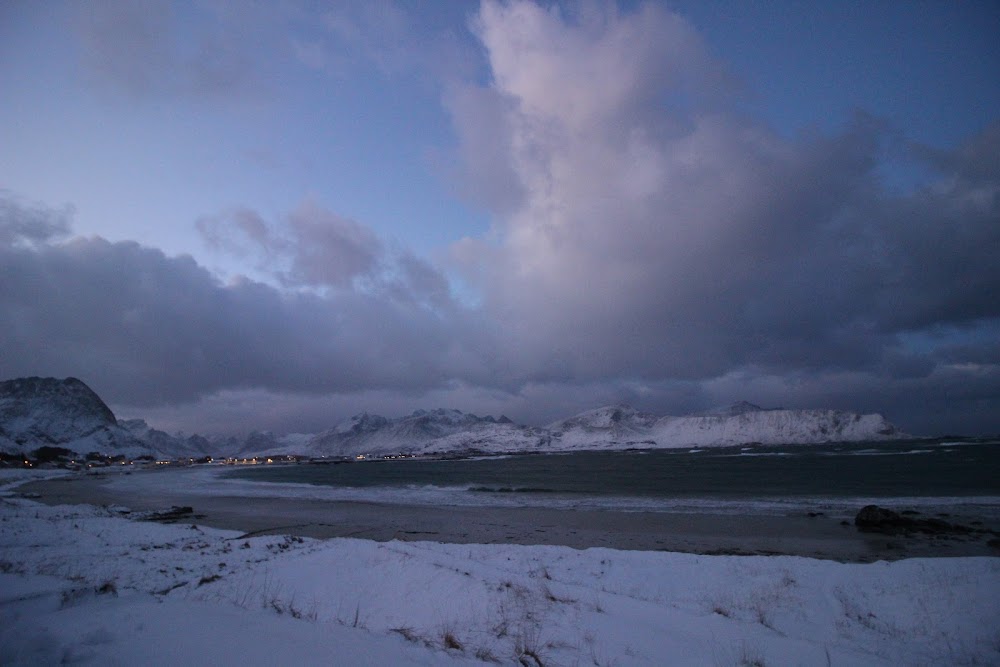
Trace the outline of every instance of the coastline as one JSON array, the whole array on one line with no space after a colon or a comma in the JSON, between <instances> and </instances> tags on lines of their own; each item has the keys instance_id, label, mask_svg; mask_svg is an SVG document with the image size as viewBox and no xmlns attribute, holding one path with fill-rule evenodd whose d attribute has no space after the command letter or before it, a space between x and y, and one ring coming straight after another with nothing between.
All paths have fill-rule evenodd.
<instances>
[{"instance_id":1,"label":"coastline","mask_svg":"<svg viewBox=\"0 0 1000 667\"><path fill-rule=\"evenodd\" d=\"M830 517L715 517L708 515L660 516L533 509L403 506L273 497L274 489L249 497L219 493L254 490L241 485L213 484L211 470L190 469L72 477L0 488L0 664L64 664L387 664L400 665L567 664L703 665L784 664L844 664L877 667L905 664L995 664L1000 654L996 641L1000 604L991 583L1000 575L1000 559L993 557L903 558L866 564L792 555L712 555L723 531L745 550L758 538L804 556L803 544L830 527L856 534ZM622 549L633 527L651 535L658 522L691 543L693 553ZM139 509L168 510L170 501L190 502L195 511L172 525L141 519ZM363 539L312 539L293 535L314 528L343 534L351 520ZM327 521L279 525L287 513L321 512ZM563 533L582 546L550 546ZM461 528L472 538L487 544L466 543L453 534ZM273 534L248 534L254 522ZM397 524L411 524L400 534L389 534ZM238 531L209 527L235 523ZM33 478L63 471L32 471ZM599 538L617 548L596 548Z\"/></svg>"},{"instance_id":2,"label":"coastline","mask_svg":"<svg viewBox=\"0 0 1000 667\"><path fill-rule=\"evenodd\" d=\"M155 511L177 506L193 507L193 519L180 521L255 535L289 535L318 538L350 537L377 541L425 541L455 544L504 544L565 546L580 549L599 547L630 551L661 551L715 555L789 555L847 562L889 561L917 557L999 556L1000 550L988 545L989 535L890 535L860 531L840 516L815 515L733 514L570 510L534 507L471 507L418 505L229 494L219 488L201 494L182 482L204 469L140 470L125 477L120 473L71 476L25 483L18 493L48 505L79 504L125 507L135 511Z\"/></svg>"}]
</instances>

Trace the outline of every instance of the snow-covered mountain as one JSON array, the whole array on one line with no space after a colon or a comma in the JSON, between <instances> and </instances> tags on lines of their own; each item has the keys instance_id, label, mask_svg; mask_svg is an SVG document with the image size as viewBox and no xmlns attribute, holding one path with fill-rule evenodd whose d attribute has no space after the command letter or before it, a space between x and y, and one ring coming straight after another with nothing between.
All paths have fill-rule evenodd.
<instances>
[{"instance_id":1,"label":"snow-covered mountain","mask_svg":"<svg viewBox=\"0 0 1000 667\"><path fill-rule=\"evenodd\" d=\"M654 415L640 412L629 406L615 404L584 412L577 415L548 425L547 430L552 434L552 449L612 449L624 446L641 447L650 447L656 444L651 435L651 429L659 419Z\"/></svg>"},{"instance_id":2,"label":"snow-covered mountain","mask_svg":"<svg viewBox=\"0 0 1000 667\"><path fill-rule=\"evenodd\" d=\"M338 457L441 454L461 455L613 449L764 444L810 444L841 441L883 440L907 437L880 415L824 410L764 409L746 402L691 415L658 417L624 405L605 406L539 428L516 424L503 416L497 419L446 409L418 410L407 416L392 419L367 413L359 414L322 433L280 435L256 431L243 438L207 439L200 436L172 435L152 428L141 419L118 422L107 405L79 379L24 378L0 382L0 452L27 453L46 445L62 447L81 454L93 452L176 459L228 456L291 455Z\"/></svg>"},{"instance_id":3,"label":"snow-covered mountain","mask_svg":"<svg viewBox=\"0 0 1000 667\"><path fill-rule=\"evenodd\" d=\"M726 407L685 416L667 416L660 418L637 411L627 406L610 406L591 411L548 425L553 437L551 450L618 449L624 447L667 448L693 446L728 446L744 444L817 444L827 442L897 439L907 436L878 414L862 414L830 410L803 410L765 409L744 401Z\"/></svg>"},{"instance_id":4,"label":"snow-covered mountain","mask_svg":"<svg viewBox=\"0 0 1000 667\"><path fill-rule=\"evenodd\" d=\"M741 415L750 412L756 412L766 410L761 407L746 401L740 401L730 405L718 407L704 411L690 414L685 416L692 417L705 417L720 416L729 417Z\"/></svg>"},{"instance_id":5,"label":"snow-covered mountain","mask_svg":"<svg viewBox=\"0 0 1000 667\"><path fill-rule=\"evenodd\" d=\"M250 444L241 451L240 456L267 454L303 454L311 456L378 456L400 454L454 453L459 454L543 451L551 438L546 430L519 425L502 416L498 420L490 416L484 417L449 409L418 410L409 415L395 419L364 413L344 421L333 428L310 437L299 434L276 439L272 444L258 442Z\"/></svg>"},{"instance_id":6,"label":"snow-covered mountain","mask_svg":"<svg viewBox=\"0 0 1000 667\"><path fill-rule=\"evenodd\" d=\"M92 452L108 455L123 454L130 458L156 454L146 443L118 424L110 408L83 382L75 378L64 379L29 377L0 382L0 451L16 454L27 453L44 446L65 448L82 455Z\"/></svg>"},{"instance_id":7,"label":"snow-covered mountain","mask_svg":"<svg viewBox=\"0 0 1000 667\"><path fill-rule=\"evenodd\" d=\"M455 410L419 410L407 416L395 419L365 413L352 417L333 428L313 436L256 437L242 449L240 456L293 454L331 457L443 454L455 455L682 447L751 444L814 444L839 441L881 440L907 437L878 414L867 415L829 410L800 410L766 409L743 402L728 407L683 417L658 417L623 405L605 406L538 428L515 424L506 418L480 417Z\"/></svg>"},{"instance_id":8,"label":"snow-covered mountain","mask_svg":"<svg viewBox=\"0 0 1000 667\"><path fill-rule=\"evenodd\" d=\"M119 420L118 424L146 446L155 452L157 458L168 459L201 458L214 455L216 448L210 440L198 435L186 436L182 434L172 435L160 430L152 428L143 419L132 419L128 420Z\"/></svg>"},{"instance_id":9,"label":"snow-covered mountain","mask_svg":"<svg viewBox=\"0 0 1000 667\"><path fill-rule=\"evenodd\" d=\"M827 442L895 439L907 436L878 414L861 414L830 410L812 410L758 409L682 417L664 417L653 425L651 434L660 446L688 446L735 445L751 443L770 444L817 444Z\"/></svg>"}]
</instances>

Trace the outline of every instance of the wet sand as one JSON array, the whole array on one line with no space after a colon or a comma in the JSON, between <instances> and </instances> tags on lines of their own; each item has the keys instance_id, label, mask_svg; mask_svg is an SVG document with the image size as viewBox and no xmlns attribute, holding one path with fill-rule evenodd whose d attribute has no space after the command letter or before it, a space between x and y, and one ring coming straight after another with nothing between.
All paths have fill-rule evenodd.
<instances>
[{"instance_id":1,"label":"wet sand","mask_svg":"<svg viewBox=\"0 0 1000 667\"><path fill-rule=\"evenodd\" d=\"M986 544L990 536L910 536L867 533L842 523L846 517L814 516L735 515L491 507L443 507L247 496L204 495L170 487L168 475L185 475L185 470L135 471L135 482L148 475L158 475L157 484L110 484L120 475L83 475L24 484L18 491L48 505L69 504L119 505L135 510L161 510L176 506L192 506L196 516L189 522L253 534L287 534L321 538L350 537L383 541L394 540L489 544L493 543L561 545L576 548L603 547L628 550L671 551L703 554L794 555L853 562L866 562L914 557L999 556L1000 551Z\"/></svg>"}]
</instances>

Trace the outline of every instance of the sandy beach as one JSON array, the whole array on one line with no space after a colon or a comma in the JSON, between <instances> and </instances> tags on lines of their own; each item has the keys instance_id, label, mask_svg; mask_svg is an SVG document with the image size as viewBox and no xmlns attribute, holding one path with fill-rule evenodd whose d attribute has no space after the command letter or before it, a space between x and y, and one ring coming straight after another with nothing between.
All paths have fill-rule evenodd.
<instances>
[{"instance_id":1,"label":"sandy beach","mask_svg":"<svg viewBox=\"0 0 1000 667\"><path fill-rule=\"evenodd\" d=\"M119 505L134 510L163 510L175 505L194 508L193 523L256 535L281 534L320 538L352 537L384 542L392 540L471 544L561 545L575 548L602 547L625 550L744 555L794 555L850 562L868 562L917 557L995 556L998 551L987 544L990 535L907 536L860 532L845 516L699 514L659 512L631 512L494 507L442 507L292 498L201 494L184 482L199 472L192 468L139 471L132 474L88 474L35 482L21 486L21 492L48 505L68 504Z\"/></svg>"}]
</instances>

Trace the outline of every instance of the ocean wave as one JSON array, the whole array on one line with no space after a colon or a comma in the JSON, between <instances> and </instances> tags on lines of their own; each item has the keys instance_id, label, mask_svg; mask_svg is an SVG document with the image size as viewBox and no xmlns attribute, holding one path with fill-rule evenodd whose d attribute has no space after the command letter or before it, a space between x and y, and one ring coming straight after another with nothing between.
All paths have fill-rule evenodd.
<instances>
[{"instance_id":1,"label":"ocean wave","mask_svg":"<svg viewBox=\"0 0 1000 667\"><path fill-rule=\"evenodd\" d=\"M433 485L338 487L289 482L264 482L225 477L220 468L205 468L176 474L127 476L114 481L114 485L134 485L155 494L157 487L197 495L268 498L334 502L361 502L395 505L557 509L562 510L681 513L734 515L749 514L776 515L802 515L812 512L849 520L863 505L874 504L899 510L912 509L927 514L948 514L958 517L965 515L1000 521L1000 496L899 496L889 497L855 496L846 497L800 496L733 498L714 496L655 497L599 495L567 493L545 488L474 485Z\"/></svg>"},{"instance_id":2,"label":"ocean wave","mask_svg":"<svg viewBox=\"0 0 1000 667\"><path fill-rule=\"evenodd\" d=\"M558 493L556 489L528 487L500 487L478 486L469 486L466 490L476 493Z\"/></svg>"}]
</instances>

